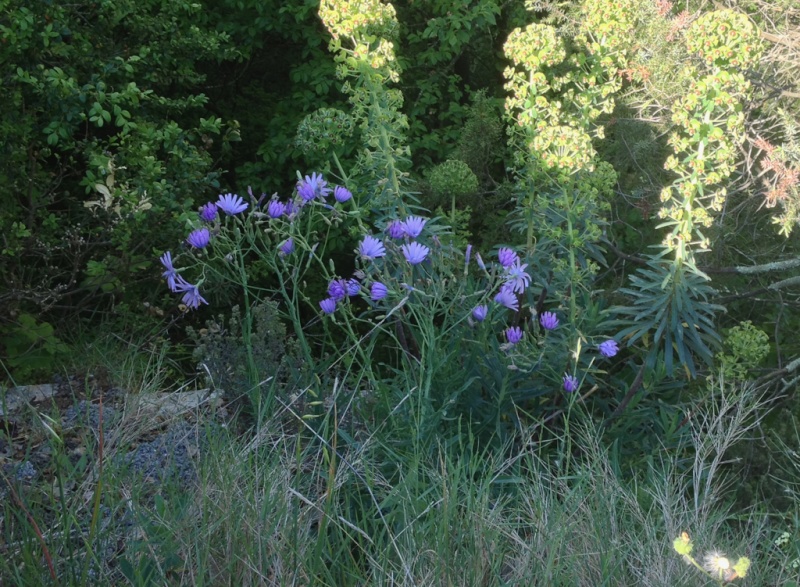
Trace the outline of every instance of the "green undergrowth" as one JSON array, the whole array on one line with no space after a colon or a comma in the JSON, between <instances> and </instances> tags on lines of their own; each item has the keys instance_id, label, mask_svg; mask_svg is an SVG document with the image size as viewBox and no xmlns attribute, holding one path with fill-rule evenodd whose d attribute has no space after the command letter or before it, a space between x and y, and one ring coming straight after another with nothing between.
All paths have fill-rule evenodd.
<instances>
[{"instance_id":1,"label":"green undergrowth","mask_svg":"<svg viewBox=\"0 0 800 587\"><path fill-rule=\"evenodd\" d=\"M511 445L489 448L466 430L449 446L397 438L390 420L363 422L334 408L310 424L295 409L301 397L276 402L255 426L234 418L196 411L159 422L145 415L140 401L162 391L181 392L164 382L164 353L152 352L145 362L140 356L118 361L109 384L130 385L115 426L103 435L88 429L77 447L57 424L59 416L38 406L30 412L39 435L30 442L49 445L55 473L46 483L24 484L4 475L4 488L11 487L0 510L0 583L4 585L454 585L706 585L705 578L672 551L673 539L687 531L698 551L749 557L753 563L744 585L794 585L800 550L796 470L784 470L784 486L795 513L770 511L756 500L746 509L731 509L739 468L723 455L755 434L765 403L752 387L718 385L693 420L691 440L679 450L649 456L647 465L631 471L605 447L602 432L575 401L566 415L522 431ZM157 484L126 466L121 456L179 420L205 439L193 460L198 468L195 482L167 478Z\"/></svg>"}]
</instances>

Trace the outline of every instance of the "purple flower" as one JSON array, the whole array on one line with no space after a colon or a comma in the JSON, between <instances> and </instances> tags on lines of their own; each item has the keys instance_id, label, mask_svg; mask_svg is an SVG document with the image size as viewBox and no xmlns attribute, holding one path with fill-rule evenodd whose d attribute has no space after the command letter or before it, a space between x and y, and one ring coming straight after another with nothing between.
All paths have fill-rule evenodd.
<instances>
[{"instance_id":1,"label":"purple flower","mask_svg":"<svg viewBox=\"0 0 800 587\"><path fill-rule=\"evenodd\" d=\"M210 231L206 228L203 228L192 231L188 236L187 239L188 244L196 248L204 248L209 244L210 240Z\"/></svg>"},{"instance_id":2,"label":"purple flower","mask_svg":"<svg viewBox=\"0 0 800 587\"><path fill-rule=\"evenodd\" d=\"M476 253L476 262L481 270L486 271L486 267L485 264L482 259L481 255L478 253Z\"/></svg>"},{"instance_id":3,"label":"purple flower","mask_svg":"<svg viewBox=\"0 0 800 587\"><path fill-rule=\"evenodd\" d=\"M326 314L330 314L334 312L336 308L337 302L334 298L327 298L320 301L319 304L322 311Z\"/></svg>"},{"instance_id":4,"label":"purple flower","mask_svg":"<svg viewBox=\"0 0 800 587\"><path fill-rule=\"evenodd\" d=\"M332 280L329 284L327 290L330 297L336 301L338 301L344 298L346 294L346 285L344 280L339 279L337 280Z\"/></svg>"},{"instance_id":5,"label":"purple flower","mask_svg":"<svg viewBox=\"0 0 800 587\"><path fill-rule=\"evenodd\" d=\"M502 305L511 310L518 311L519 307L518 303L518 298L510 287L504 284L494 299L495 302Z\"/></svg>"},{"instance_id":6,"label":"purple flower","mask_svg":"<svg viewBox=\"0 0 800 587\"><path fill-rule=\"evenodd\" d=\"M480 305L475 307L472 312L472 316L479 322L484 321L488 313L488 307L485 305Z\"/></svg>"},{"instance_id":7,"label":"purple flower","mask_svg":"<svg viewBox=\"0 0 800 587\"><path fill-rule=\"evenodd\" d=\"M268 215L272 218L278 218L283 215L286 211L287 205L277 200L271 200L267 208Z\"/></svg>"},{"instance_id":8,"label":"purple flower","mask_svg":"<svg viewBox=\"0 0 800 587\"><path fill-rule=\"evenodd\" d=\"M371 299L376 302L384 298L388 295L388 290L386 286L380 282L374 282L371 286L370 291Z\"/></svg>"},{"instance_id":9,"label":"purple flower","mask_svg":"<svg viewBox=\"0 0 800 587\"><path fill-rule=\"evenodd\" d=\"M193 309L197 309L201 303L208 305L208 303L200 294L198 286L189 283L179 276L174 291L179 292L183 292L182 301L185 305Z\"/></svg>"},{"instance_id":10,"label":"purple flower","mask_svg":"<svg viewBox=\"0 0 800 587\"><path fill-rule=\"evenodd\" d=\"M417 242L412 242L401 246L401 250L407 261L412 265L417 265L425 260L430 251L428 247Z\"/></svg>"},{"instance_id":11,"label":"purple flower","mask_svg":"<svg viewBox=\"0 0 800 587\"><path fill-rule=\"evenodd\" d=\"M346 285L347 295L352 297L358 295L360 291L361 287L359 282L355 279L351 278L346 281Z\"/></svg>"},{"instance_id":12,"label":"purple flower","mask_svg":"<svg viewBox=\"0 0 800 587\"><path fill-rule=\"evenodd\" d=\"M176 281L179 277L172 263L171 252L167 251L160 257L160 261L166 270L162 275L162 277L166 277L169 289L174 292L176 291Z\"/></svg>"},{"instance_id":13,"label":"purple flower","mask_svg":"<svg viewBox=\"0 0 800 587\"><path fill-rule=\"evenodd\" d=\"M509 248L501 248L498 252L498 258L501 265L505 268L507 268L519 261L519 258L515 252Z\"/></svg>"},{"instance_id":14,"label":"purple flower","mask_svg":"<svg viewBox=\"0 0 800 587\"><path fill-rule=\"evenodd\" d=\"M618 353L619 349L618 343L614 339L610 339L605 341L598 346L598 349L601 355L607 358L614 357Z\"/></svg>"},{"instance_id":15,"label":"purple flower","mask_svg":"<svg viewBox=\"0 0 800 587\"><path fill-rule=\"evenodd\" d=\"M242 212L248 208L248 204L244 202L240 196L228 193L224 195L220 195L216 205L220 209L228 215L235 215Z\"/></svg>"},{"instance_id":16,"label":"purple flower","mask_svg":"<svg viewBox=\"0 0 800 587\"><path fill-rule=\"evenodd\" d=\"M553 330L557 328L559 324L559 320L556 314L552 312L545 312L541 314L539 321L542 327L546 330Z\"/></svg>"},{"instance_id":17,"label":"purple flower","mask_svg":"<svg viewBox=\"0 0 800 587\"><path fill-rule=\"evenodd\" d=\"M398 220L393 220L388 224L386 228L386 232L390 237L394 239L399 239L403 237L405 233L404 232L403 223Z\"/></svg>"},{"instance_id":18,"label":"purple flower","mask_svg":"<svg viewBox=\"0 0 800 587\"><path fill-rule=\"evenodd\" d=\"M421 233L427 220L420 217L410 216L402 223L403 233L411 238L417 238Z\"/></svg>"},{"instance_id":19,"label":"purple flower","mask_svg":"<svg viewBox=\"0 0 800 587\"><path fill-rule=\"evenodd\" d=\"M337 202L342 203L346 202L352 198L352 193L346 188L342 186L337 186L334 191L334 196Z\"/></svg>"},{"instance_id":20,"label":"purple flower","mask_svg":"<svg viewBox=\"0 0 800 587\"><path fill-rule=\"evenodd\" d=\"M289 238L280 245L279 250L279 254L282 256L288 256L294 251L295 247L294 243L292 238Z\"/></svg>"},{"instance_id":21,"label":"purple flower","mask_svg":"<svg viewBox=\"0 0 800 587\"><path fill-rule=\"evenodd\" d=\"M471 258L471 254L473 246L469 243L466 248L465 255L465 268L469 263Z\"/></svg>"},{"instance_id":22,"label":"purple flower","mask_svg":"<svg viewBox=\"0 0 800 587\"><path fill-rule=\"evenodd\" d=\"M297 184L297 192L305 202L308 202L319 196L325 198L331 191L331 189L327 187L327 183L321 174L312 173L311 177L307 176Z\"/></svg>"},{"instance_id":23,"label":"purple flower","mask_svg":"<svg viewBox=\"0 0 800 587\"><path fill-rule=\"evenodd\" d=\"M218 210L216 204L212 202L207 202L200 210L199 215L202 220L208 222L213 222L217 218L218 214Z\"/></svg>"},{"instance_id":24,"label":"purple flower","mask_svg":"<svg viewBox=\"0 0 800 587\"><path fill-rule=\"evenodd\" d=\"M290 220L296 215L300 208L296 203L290 201L286 203L284 213Z\"/></svg>"},{"instance_id":25,"label":"purple flower","mask_svg":"<svg viewBox=\"0 0 800 587\"><path fill-rule=\"evenodd\" d=\"M521 341L523 337L523 331L518 327L509 327L505 332L506 338L509 344L515 345Z\"/></svg>"},{"instance_id":26,"label":"purple flower","mask_svg":"<svg viewBox=\"0 0 800 587\"><path fill-rule=\"evenodd\" d=\"M565 392L571 393L577 390L579 385L578 379L574 376L567 374L565 374L562 380L563 384L563 388Z\"/></svg>"},{"instance_id":27,"label":"purple flower","mask_svg":"<svg viewBox=\"0 0 800 587\"><path fill-rule=\"evenodd\" d=\"M369 260L384 256L386 252L383 243L374 237L367 235L360 244L359 249L359 254L364 258Z\"/></svg>"},{"instance_id":28,"label":"purple flower","mask_svg":"<svg viewBox=\"0 0 800 587\"><path fill-rule=\"evenodd\" d=\"M529 274L524 271L528 266L527 264L522 264L518 258L514 264L506 268L506 285L510 286L515 293L523 293L525 289L529 285L531 278Z\"/></svg>"}]
</instances>

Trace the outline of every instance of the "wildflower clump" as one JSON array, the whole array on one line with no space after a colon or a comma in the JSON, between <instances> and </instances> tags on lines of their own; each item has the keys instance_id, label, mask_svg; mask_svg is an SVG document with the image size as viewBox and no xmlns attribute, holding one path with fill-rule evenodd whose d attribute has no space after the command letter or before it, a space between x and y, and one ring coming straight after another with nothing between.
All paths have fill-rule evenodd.
<instances>
[{"instance_id":1,"label":"wildflower clump","mask_svg":"<svg viewBox=\"0 0 800 587\"><path fill-rule=\"evenodd\" d=\"M509 246L498 246L488 264L470 244L463 248L439 237L445 233L435 220L419 214L389 213L372 226L366 225L348 187L331 184L320 172L299 175L289 198L250 195L250 202L234 194L225 194L192 219L182 252L173 259L171 251L161 255L162 273L171 291L180 295L182 305L191 310L207 304L206 289L223 298L231 288L225 283L241 285L245 312L241 338L249 349L249 309L268 299L282 299L279 309L291 324L307 365L319 362L318 350L347 344L354 351L347 357L368 371L379 369L363 346L394 341L385 350L400 350L399 360L411 359L419 363L412 371L422 378L413 382L421 391L416 413L437 417L438 410L471 410L485 389L494 389L498 403L491 408L505 414L526 401L556 390L575 392L583 381L593 377L591 354L568 350L567 329L559 328L558 307L537 314L533 300L547 300L521 252ZM326 256L317 228L352 220L346 231L353 240L352 274L337 273L334 261ZM502 363L515 375L501 384L510 390L495 389L485 379ZM457 355L436 356L443 345L467 349L470 358L456 368ZM255 386L260 380L255 356L248 356L249 378ZM617 343L608 339L597 346L603 356L614 356ZM432 384L435 378L463 377L466 383L449 386ZM321 324L324 334L314 330ZM447 392L454 397L435 395ZM383 324L391 319L391 329Z\"/></svg>"},{"instance_id":2,"label":"wildflower clump","mask_svg":"<svg viewBox=\"0 0 800 587\"><path fill-rule=\"evenodd\" d=\"M740 557L735 564L719 552L711 551L704 555L702 564L692 556L694 545L688 534L684 532L673 541L673 548L687 563L692 565L704 574L721 585L731 582L736 579L745 578L751 565L750 559L746 557Z\"/></svg>"}]
</instances>

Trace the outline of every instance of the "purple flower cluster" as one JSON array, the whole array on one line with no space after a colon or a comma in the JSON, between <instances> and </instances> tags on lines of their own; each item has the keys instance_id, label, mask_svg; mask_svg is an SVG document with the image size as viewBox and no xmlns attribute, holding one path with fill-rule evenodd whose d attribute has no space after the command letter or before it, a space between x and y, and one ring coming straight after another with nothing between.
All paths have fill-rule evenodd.
<instances>
[{"instance_id":1,"label":"purple flower cluster","mask_svg":"<svg viewBox=\"0 0 800 587\"><path fill-rule=\"evenodd\" d=\"M559 325L559 320L556 314L552 312L543 312L540 317L539 321L541 326L546 330L551 331L556 329Z\"/></svg>"},{"instance_id":2,"label":"purple flower cluster","mask_svg":"<svg viewBox=\"0 0 800 587\"><path fill-rule=\"evenodd\" d=\"M279 255L284 256L284 257L290 255L294 251L295 247L293 239L290 238L285 241L279 246Z\"/></svg>"},{"instance_id":3,"label":"purple flower cluster","mask_svg":"<svg viewBox=\"0 0 800 587\"><path fill-rule=\"evenodd\" d=\"M579 382L577 378L573 375L565 374L562 380L563 386L564 391L571 393L577 390L579 386Z\"/></svg>"},{"instance_id":4,"label":"purple flower cluster","mask_svg":"<svg viewBox=\"0 0 800 587\"><path fill-rule=\"evenodd\" d=\"M403 224L400 220L392 220L387 226L385 230L389 237L393 239L401 239L405 234Z\"/></svg>"},{"instance_id":5,"label":"purple flower cluster","mask_svg":"<svg viewBox=\"0 0 800 587\"><path fill-rule=\"evenodd\" d=\"M506 338L509 344L515 345L521 341L524 335L523 331L518 327L509 327L505 332Z\"/></svg>"},{"instance_id":6,"label":"purple flower cluster","mask_svg":"<svg viewBox=\"0 0 800 587\"><path fill-rule=\"evenodd\" d=\"M269 202L267 208L267 212L270 218L274 219L279 218L286 213L287 205L278 200L274 199Z\"/></svg>"},{"instance_id":7,"label":"purple flower cluster","mask_svg":"<svg viewBox=\"0 0 800 587\"><path fill-rule=\"evenodd\" d=\"M376 302L384 298L388 295L388 289L383 283L379 282L375 282L371 285L370 292L370 296L373 301Z\"/></svg>"},{"instance_id":8,"label":"purple flower cluster","mask_svg":"<svg viewBox=\"0 0 800 587\"><path fill-rule=\"evenodd\" d=\"M210 240L210 231L206 228L202 228L193 231L188 235L187 239L187 243L193 247L198 248L204 248L209 244Z\"/></svg>"},{"instance_id":9,"label":"purple flower cluster","mask_svg":"<svg viewBox=\"0 0 800 587\"><path fill-rule=\"evenodd\" d=\"M304 202L309 202L317 197L324 198L331 193L331 188L327 187L327 183L321 174L314 173L310 176L305 176L305 178L297 183L297 192Z\"/></svg>"},{"instance_id":10,"label":"purple flower cluster","mask_svg":"<svg viewBox=\"0 0 800 587\"><path fill-rule=\"evenodd\" d=\"M337 202L342 203L346 202L352 198L352 193L346 188L342 186L337 186L334 191L334 197Z\"/></svg>"},{"instance_id":11,"label":"purple flower cluster","mask_svg":"<svg viewBox=\"0 0 800 587\"><path fill-rule=\"evenodd\" d=\"M401 223L404 235L412 239L419 237L427 221L428 220L420 217L410 216Z\"/></svg>"},{"instance_id":12,"label":"purple flower cluster","mask_svg":"<svg viewBox=\"0 0 800 587\"><path fill-rule=\"evenodd\" d=\"M227 193L229 194L220 195L218 200L215 205L226 214L230 216L236 215L244 211L248 208L248 204L243 201L241 197L235 194Z\"/></svg>"},{"instance_id":13,"label":"purple flower cluster","mask_svg":"<svg viewBox=\"0 0 800 587\"><path fill-rule=\"evenodd\" d=\"M515 312L519 310L519 300L511 287L507 284L503 286L494 298L495 302Z\"/></svg>"},{"instance_id":14,"label":"purple flower cluster","mask_svg":"<svg viewBox=\"0 0 800 587\"><path fill-rule=\"evenodd\" d=\"M516 293L523 293L530 283L531 277L525 270L528 266L527 264L522 264L518 257L514 263L506 267L505 268L506 286L511 288L512 291Z\"/></svg>"},{"instance_id":15,"label":"purple flower cluster","mask_svg":"<svg viewBox=\"0 0 800 587\"><path fill-rule=\"evenodd\" d=\"M179 275L174 267L170 251L160 257L160 261L166 270L161 275L167 279L168 288L175 293L183 293L182 299L182 303L188 307L193 309L197 309L201 303L206 305L209 303L200 295L199 286L186 281L183 277Z\"/></svg>"},{"instance_id":16,"label":"purple flower cluster","mask_svg":"<svg viewBox=\"0 0 800 587\"><path fill-rule=\"evenodd\" d=\"M508 248L501 248L498 252L498 259L502 267L507 269L508 268L516 263L519 263L519 257L512 249Z\"/></svg>"},{"instance_id":17,"label":"purple flower cluster","mask_svg":"<svg viewBox=\"0 0 800 587\"><path fill-rule=\"evenodd\" d=\"M413 240L412 242L401 246L401 250L405 258L409 264L416 265L423 262L427 257L430 251L428 247Z\"/></svg>"},{"instance_id":18,"label":"purple flower cluster","mask_svg":"<svg viewBox=\"0 0 800 587\"><path fill-rule=\"evenodd\" d=\"M207 202L200 210L199 215L202 220L209 223L213 222L217 219L218 215L218 208L216 204L212 202Z\"/></svg>"},{"instance_id":19,"label":"purple flower cluster","mask_svg":"<svg viewBox=\"0 0 800 587\"><path fill-rule=\"evenodd\" d=\"M598 349L601 355L607 358L613 357L618 353L619 349L618 343L614 339L610 339L605 341L598 346Z\"/></svg>"},{"instance_id":20,"label":"purple flower cluster","mask_svg":"<svg viewBox=\"0 0 800 587\"><path fill-rule=\"evenodd\" d=\"M361 289L361 284L355 279L351 278L349 279L335 279L330 281L327 290L329 297L320 301L319 304L322 311L326 314L330 314L334 312L338 303L346 298L358 295Z\"/></svg>"},{"instance_id":21,"label":"purple flower cluster","mask_svg":"<svg viewBox=\"0 0 800 587\"><path fill-rule=\"evenodd\" d=\"M361 257L367 260L373 260L377 258L385 256L386 252L385 247L381 241L370 235L366 235L359 246L359 253Z\"/></svg>"}]
</instances>

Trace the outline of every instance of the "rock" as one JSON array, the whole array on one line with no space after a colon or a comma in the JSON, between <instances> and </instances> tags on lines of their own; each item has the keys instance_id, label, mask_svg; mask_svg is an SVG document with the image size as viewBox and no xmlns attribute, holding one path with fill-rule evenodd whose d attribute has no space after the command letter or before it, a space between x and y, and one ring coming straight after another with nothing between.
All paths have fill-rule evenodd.
<instances>
[{"instance_id":1,"label":"rock","mask_svg":"<svg viewBox=\"0 0 800 587\"><path fill-rule=\"evenodd\" d=\"M62 424L65 429L70 429L80 425L86 426L96 431L99 430L100 414L100 408L99 404L93 404L83 399L76 405L71 406L66 410L62 419ZM113 408L104 404L102 412L103 418L103 430L106 431L116 422L117 416L117 411Z\"/></svg>"},{"instance_id":2,"label":"rock","mask_svg":"<svg viewBox=\"0 0 800 587\"><path fill-rule=\"evenodd\" d=\"M51 398L57 393L57 386L52 384L42 384L40 385L20 386L9 389L4 397L0 392L0 417L2 417L19 410L26 403L39 403Z\"/></svg>"},{"instance_id":3,"label":"rock","mask_svg":"<svg viewBox=\"0 0 800 587\"><path fill-rule=\"evenodd\" d=\"M218 409L222 403L222 393L218 391L211 392L207 389L193 391L173 393L161 393L150 395L143 395L138 398L138 407L144 411L152 414L157 417L167 419L195 410L202 406L207 406L214 410Z\"/></svg>"},{"instance_id":4,"label":"rock","mask_svg":"<svg viewBox=\"0 0 800 587\"><path fill-rule=\"evenodd\" d=\"M176 481L186 484L194 482L196 478L195 458L200 450L204 435L203 430L182 422L173 426L150 442L140 444L137 448L124 456L124 461L131 466L134 471L142 475L146 481L157 483L163 483L169 480Z\"/></svg>"}]
</instances>

